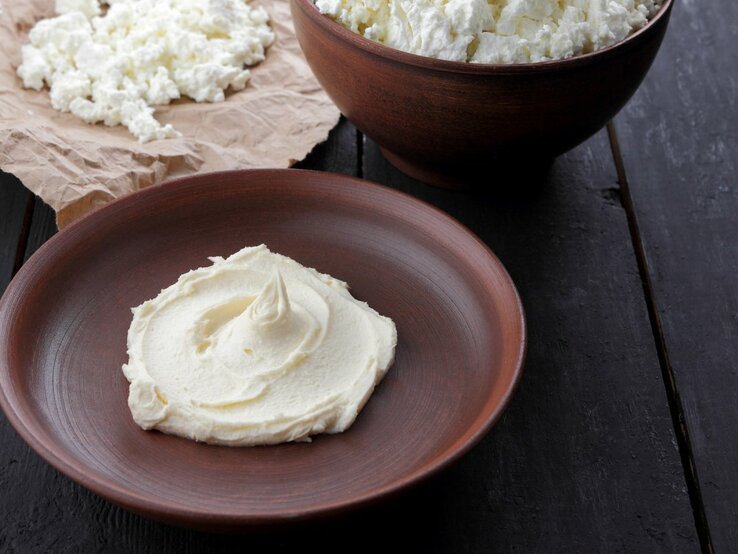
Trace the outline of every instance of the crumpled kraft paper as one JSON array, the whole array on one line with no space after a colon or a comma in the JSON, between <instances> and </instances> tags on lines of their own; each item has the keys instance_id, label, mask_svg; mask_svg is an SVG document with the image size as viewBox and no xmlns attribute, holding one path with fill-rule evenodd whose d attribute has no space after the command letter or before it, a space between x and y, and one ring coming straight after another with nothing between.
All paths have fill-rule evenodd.
<instances>
[{"instance_id":1,"label":"crumpled kraft paper","mask_svg":"<svg viewBox=\"0 0 738 554\"><path fill-rule=\"evenodd\" d=\"M269 13L277 38L268 51L265 61L251 69L253 77L244 90L230 94L223 103L196 103L188 99L158 108L155 115L161 123L172 123L183 137L139 144L124 126L108 127L101 124L90 125L70 114L52 110L47 91L25 90L15 71L21 60L21 46L28 42L27 34L38 19L54 15L54 0L0 0L3 12L0 16L0 169L13 174L57 212L57 223L61 227L108 202L142 188L174 178L195 173L237 168L287 167L305 157L315 145L324 141L341 114L316 82L298 45L287 0L257 0Z\"/></svg>"}]
</instances>

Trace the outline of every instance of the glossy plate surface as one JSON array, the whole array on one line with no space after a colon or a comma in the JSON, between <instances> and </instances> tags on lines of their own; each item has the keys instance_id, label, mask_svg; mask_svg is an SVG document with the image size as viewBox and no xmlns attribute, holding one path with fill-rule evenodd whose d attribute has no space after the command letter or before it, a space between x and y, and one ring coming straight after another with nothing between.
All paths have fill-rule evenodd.
<instances>
[{"instance_id":1,"label":"glossy plate surface","mask_svg":"<svg viewBox=\"0 0 738 554\"><path fill-rule=\"evenodd\" d=\"M17 431L49 463L83 485L122 506L160 520L207 529L239 529L334 513L369 502L421 480L454 460L484 435L506 404L519 377L525 349L525 328L522 309L512 282L497 258L472 234L445 214L400 192L339 175L295 170L261 170L201 175L145 190L101 209L53 237L23 267L0 302L0 403ZM209 264L206 256L226 256L247 245L261 244L349 283L353 294L396 322L399 338L396 360L354 424L345 434L317 436L311 444L288 444L272 447L238 448L210 446L137 428L127 407L127 382L120 369L126 359L126 333L131 320L130 308L155 295L187 270Z\"/></svg>"}]
</instances>

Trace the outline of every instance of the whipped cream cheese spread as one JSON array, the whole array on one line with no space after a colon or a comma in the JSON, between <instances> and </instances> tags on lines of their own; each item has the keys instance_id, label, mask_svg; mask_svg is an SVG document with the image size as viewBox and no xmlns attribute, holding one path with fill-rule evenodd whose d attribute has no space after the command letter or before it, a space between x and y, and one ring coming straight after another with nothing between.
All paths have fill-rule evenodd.
<instances>
[{"instance_id":1,"label":"whipped cream cheese spread","mask_svg":"<svg viewBox=\"0 0 738 554\"><path fill-rule=\"evenodd\" d=\"M29 33L30 43L22 47L22 62L17 71L25 87L38 90L48 85L53 109L70 112L89 123L102 122L108 126L123 125L141 142L181 136L171 124L161 125L154 117L154 106L167 104L185 95L199 102L219 102L225 100L225 89L242 90L251 76L247 68L265 59L265 49L274 41L274 34L268 24L268 14L261 8L252 8L243 0L106 0L55 0L56 17L39 21ZM110 6L103 14L103 4Z\"/></svg>"},{"instance_id":2,"label":"whipped cream cheese spread","mask_svg":"<svg viewBox=\"0 0 738 554\"><path fill-rule=\"evenodd\" d=\"M318 9L353 31L388 46L411 53L445 60L500 64L525 63L567 58L600 49L620 41L644 25L660 8L660 0L314 0Z\"/></svg>"},{"instance_id":3,"label":"whipped cream cheese spread","mask_svg":"<svg viewBox=\"0 0 738 554\"><path fill-rule=\"evenodd\" d=\"M156 297L133 309L133 319L128 332L128 362L122 369L130 383L128 403L134 419L139 426L210 443L239 446L272 444L302 440L319 433L339 433L348 428L392 363L397 339L395 324L349 294L347 284L260 246L245 248L227 258L211 257L212 265L188 272Z\"/></svg>"}]
</instances>

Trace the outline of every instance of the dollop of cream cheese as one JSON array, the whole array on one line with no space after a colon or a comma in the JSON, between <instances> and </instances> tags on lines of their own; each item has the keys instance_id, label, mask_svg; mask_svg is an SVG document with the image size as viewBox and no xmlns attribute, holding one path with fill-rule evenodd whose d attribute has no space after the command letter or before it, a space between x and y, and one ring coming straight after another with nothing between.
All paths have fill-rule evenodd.
<instances>
[{"instance_id":1,"label":"dollop of cream cheese","mask_svg":"<svg viewBox=\"0 0 738 554\"><path fill-rule=\"evenodd\" d=\"M133 319L128 332L128 363L122 369L130 383L128 404L134 419L139 426L210 443L236 446L261 445L306 440L313 434L342 432L350 426L393 361L397 337L394 323L351 295L347 284L260 246L245 248L227 258L212 257L212 265L190 271L150 300L133 309Z\"/></svg>"}]
</instances>

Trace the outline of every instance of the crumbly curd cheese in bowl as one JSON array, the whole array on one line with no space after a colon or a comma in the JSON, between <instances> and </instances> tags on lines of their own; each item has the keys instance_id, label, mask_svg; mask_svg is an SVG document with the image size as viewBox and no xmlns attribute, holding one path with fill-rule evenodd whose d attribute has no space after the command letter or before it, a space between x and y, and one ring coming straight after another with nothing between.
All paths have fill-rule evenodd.
<instances>
[{"instance_id":1,"label":"crumbly curd cheese in bowl","mask_svg":"<svg viewBox=\"0 0 738 554\"><path fill-rule=\"evenodd\" d=\"M262 445L304 440L317 433L337 433L348 429L393 361L397 335L394 323L350 295L347 284L260 246L245 248L227 258L213 257L212 265L188 272L156 297L133 309L133 319L128 334L128 362L122 369L130 384L128 404L134 419L139 426L210 443L237 446Z\"/></svg>"},{"instance_id":2,"label":"crumbly curd cheese in bowl","mask_svg":"<svg viewBox=\"0 0 738 554\"><path fill-rule=\"evenodd\" d=\"M595 51L620 41L644 25L660 8L660 0L314 0L318 9L353 31L390 47L416 54L445 60L500 64L537 62L564 58Z\"/></svg>"}]
</instances>

